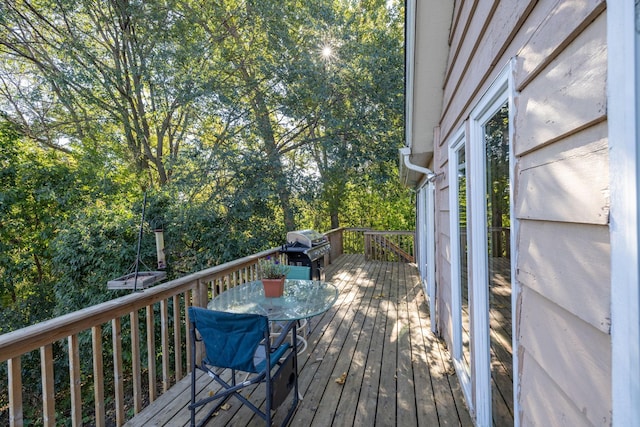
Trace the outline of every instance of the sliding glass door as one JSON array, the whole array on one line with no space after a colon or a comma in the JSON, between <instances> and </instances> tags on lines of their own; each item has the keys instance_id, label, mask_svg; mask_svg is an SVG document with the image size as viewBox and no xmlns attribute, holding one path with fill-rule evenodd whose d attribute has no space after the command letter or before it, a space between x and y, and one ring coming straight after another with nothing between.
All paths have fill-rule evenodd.
<instances>
[{"instance_id":1,"label":"sliding glass door","mask_svg":"<svg viewBox=\"0 0 640 427\"><path fill-rule=\"evenodd\" d=\"M470 114L469 133L468 168L469 234L471 243L469 253L471 299L471 339L474 400L477 424L485 426L493 425L508 426L514 423L514 367L512 309L513 258L511 249L513 217L511 198L513 159L510 122L510 67L508 65Z\"/></svg>"}]
</instances>

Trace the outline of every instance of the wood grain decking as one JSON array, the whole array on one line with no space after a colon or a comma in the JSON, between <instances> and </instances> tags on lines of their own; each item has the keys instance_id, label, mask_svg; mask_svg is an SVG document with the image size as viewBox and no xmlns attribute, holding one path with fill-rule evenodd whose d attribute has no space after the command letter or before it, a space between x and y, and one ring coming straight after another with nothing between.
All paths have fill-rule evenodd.
<instances>
[{"instance_id":1,"label":"wood grain decking","mask_svg":"<svg viewBox=\"0 0 640 427\"><path fill-rule=\"evenodd\" d=\"M472 425L455 373L444 345L431 334L427 305L414 264L366 261L362 255L344 255L326 269L327 278L339 287L340 294L335 306L322 316L312 319L307 350L298 358L300 390L304 397L293 418L291 426L406 426ZM189 425L188 406L190 377L186 377L126 424L132 426ZM208 425L258 426L264 422L232 398L229 409L220 412ZM200 393L209 393L217 388L204 376L199 379L197 387ZM275 414L274 425L279 425L289 403L288 399ZM259 385L250 399L260 405L264 385ZM342 377L345 383L339 384L336 380Z\"/></svg>"}]
</instances>

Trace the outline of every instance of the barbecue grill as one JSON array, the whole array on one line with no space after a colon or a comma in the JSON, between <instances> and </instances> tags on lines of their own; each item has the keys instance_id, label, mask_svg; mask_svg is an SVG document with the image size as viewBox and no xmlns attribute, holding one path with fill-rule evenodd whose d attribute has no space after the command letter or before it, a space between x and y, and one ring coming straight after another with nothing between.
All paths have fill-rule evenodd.
<instances>
[{"instance_id":1,"label":"barbecue grill","mask_svg":"<svg viewBox=\"0 0 640 427\"><path fill-rule=\"evenodd\" d=\"M330 251L330 244L324 235L316 231L307 229L288 232L286 237L287 243L282 247L281 251L287 255L289 265L310 267L310 280L324 280L324 256Z\"/></svg>"}]
</instances>

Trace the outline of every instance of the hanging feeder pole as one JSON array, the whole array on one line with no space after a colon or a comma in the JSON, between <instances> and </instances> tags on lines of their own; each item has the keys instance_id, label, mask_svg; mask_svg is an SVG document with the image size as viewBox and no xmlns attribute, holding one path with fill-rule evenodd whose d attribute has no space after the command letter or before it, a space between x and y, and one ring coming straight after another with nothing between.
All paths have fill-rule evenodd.
<instances>
[{"instance_id":1,"label":"hanging feeder pole","mask_svg":"<svg viewBox=\"0 0 640 427\"><path fill-rule=\"evenodd\" d=\"M145 190L144 194L142 213L138 239L137 248L136 260L135 264L134 283L134 292L138 291L137 290L137 282L139 270L140 255L141 247L141 243L143 232L145 213L146 208L147 194Z\"/></svg>"}]
</instances>

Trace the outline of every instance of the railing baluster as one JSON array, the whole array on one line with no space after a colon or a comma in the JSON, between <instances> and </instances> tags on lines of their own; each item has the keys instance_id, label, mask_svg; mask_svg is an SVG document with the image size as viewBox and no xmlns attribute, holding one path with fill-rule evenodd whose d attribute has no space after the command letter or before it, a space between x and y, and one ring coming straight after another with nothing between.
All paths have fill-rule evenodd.
<instances>
[{"instance_id":1,"label":"railing baluster","mask_svg":"<svg viewBox=\"0 0 640 427\"><path fill-rule=\"evenodd\" d=\"M103 427L105 423L104 392L104 371L102 337L102 327L98 325L93 327L92 328L92 339L93 361L94 391L95 422L97 427Z\"/></svg>"},{"instance_id":2,"label":"railing baluster","mask_svg":"<svg viewBox=\"0 0 640 427\"><path fill-rule=\"evenodd\" d=\"M162 299L160 303L161 313L161 337L162 359L162 381L163 393L167 391L170 387L169 370L169 361L170 357L169 352L169 347L168 304L166 299Z\"/></svg>"},{"instance_id":3,"label":"railing baluster","mask_svg":"<svg viewBox=\"0 0 640 427\"><path fill-rule=\"evenodd\" d=\"M23 426L23 413L22 390L21 361L21 356L16 357L8 360L8 369L9 397L10 427Z\"/></svg>"},{"instance_id":4,"label":"railing baluster","mask_svg":"<svg viewBox=\"0 0 640 427\"><path fill-rule=\"evenodd\" d=\"M116 420L116 425L119 426L123 425L125 421L124 412L124 392L123 369L123 361L121 323L121 317L117 317L112 320L112 344L114 373L114 400Z\"/></svg>"},{"instance_id":5,"label":"railing baluster","mask_svg":"<svg viewBox=\"0 0 640 427\"><path fill-rule=\"evenodd\" d=\"M192 363L191 338L190 331L190 320L188 312L188 307L192 306L192 299L194 294L194 290L190 290L185 293L184 313L185 315L185 324L186 350L186 364L187 372L191 372L193 368Z\"/></svg>"},{"instance_id":6,"label":"railing baluster","mask_svg":"<svg viewBox=\"0 0 640 427\"><path fill-rule=\"evenodd\" d=\"M174 359L175 363L174 362L175 381L177 382L183 377L182 370L182 347L181 324L181 312L180 295L175 295L173 298L173 323L174 345L174 351L175 355Z\"/></svg>"},{"instance_id":7,"label":"railing baluster","mask_svg":"<svg viewBox=\"0 0 640 427\"><path fill-rule=\"evenodd\" d=\"M55 382L54 378L53 361L53 348L52 344L48 344L40 348L41 364L43 412L43 426L55 426L55 390L54 386Z\"/></svg>"},{"instance_id":8,"label":"railing baluster","mask_svg":"<svg viewBox=\"0 0 640 427\"><path fill-rule=\"evenodd\" d=\"M136 414L140 412L142 408L142 396L141 373L140 335L139 322L139 314L137 310L130 312L131 334L131 353L132 365L133 387L134 413Z\"/></svg>"},{"instance_id":9,"label":"railing baluster","mask_svg":"<svg viewBox=\"0 0 640 427\"><path fill-rule=\"evenodd\" d=\"M70 383L71 405L71 420L73 426L77 426L82 425L82 407L81 384L80 356L79 349L79 342L78 335L75 334L68 337L69 357Z\"/></svg>"},{"instance_id":10,"label":"railing baluster","mask_svg":"<svg viewBox=\"0 0 640 427\"><path fill-rule=\"evenodd\" d=\"M366 235L365 233L364 243L365 259L367 260L371 259L372 255L371 252L371 235L367 233Z\"/></svg>"},{"instance_id":11,"label":"railing baluster","mask_svg":"<svg viewBox=\"0 0 640 427\"><path fill-rule=\"evenodd\" d=\"M155 347L154 314L154 307L153 304L146 306L146 319L147 341L148 383L148 389L149 402L154 402L157 396L156 393L157 386L156 369L155 357L156 355Z\"/></svg>"}]
</instances>

